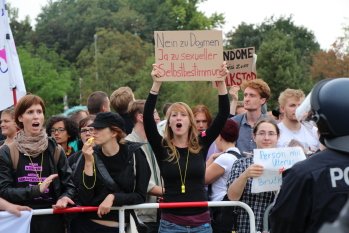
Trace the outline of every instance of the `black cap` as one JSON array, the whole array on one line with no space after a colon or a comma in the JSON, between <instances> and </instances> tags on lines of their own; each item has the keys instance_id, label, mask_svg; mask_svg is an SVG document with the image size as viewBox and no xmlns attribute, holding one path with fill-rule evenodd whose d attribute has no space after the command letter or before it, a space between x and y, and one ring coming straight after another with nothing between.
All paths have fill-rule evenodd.
<instances>
[{"instance_id":1,"label":"black cap","mask_svg":"<svg viewBox=\"0 0 349 233\"><path fill-rule=\"evenodd\" d=\"M108 112L101 112L97 114L96 117L94 121L90 126L91 127L93 127L97 129L107 128L111 126L115 126L119 128L124 131L125 131L125 124L123 119L118 113Z\"/></svg>"}]
</instances>

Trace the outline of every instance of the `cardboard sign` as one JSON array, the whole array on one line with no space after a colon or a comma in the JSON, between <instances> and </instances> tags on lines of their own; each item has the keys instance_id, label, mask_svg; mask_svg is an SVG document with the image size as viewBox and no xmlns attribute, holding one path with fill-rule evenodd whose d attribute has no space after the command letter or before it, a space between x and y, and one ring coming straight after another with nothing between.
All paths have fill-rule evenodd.
<instances>
[{"instance_id":1,"label":"cardboard sign","mask_svg":"<svg viewBox=\"0 0 349 233\"><path fill-rule=\"evenodd\" d=\"M282 177L281 173L285 170L291 167L296 163L305 159L306 158L303 150L299 147L287 147L283 148L259 149L254 149L254 163L263 166L264 170L263 174L259 177L253 179L251 192L256 193L279 190L282 183Z\"/></svg>"},{"instance_id":2,"label":"cardboard sign","mask_svg":"<svg viewBox=\"0 0 349 233\"><path fill-rule=\"evenodd\" d=\"M223 57L227 64L227 67L230 72L226 78L226 84L228 87L237 85L240 86L245 79L247 81L257 79L256 70L256 66L257 56L255 53L255 47L249 47L247 48L241 48L230 50L225 50L223 53ZM216 83L214 83L214 87L217 87Z\"/></svg>"},{"instance_id":3,"label":"cardboard sign","mask_svg":"<svg viewBox=\"0 0 349 233\"><path fill-rule=\"evenodd\" d=\"M154 31L155 51L155 59L161 70L161 81L215 81L222 80L219 74L223 60L223 52L222 31L214 30L208 30L204 31Z\"/></svg>"}]
</instances>

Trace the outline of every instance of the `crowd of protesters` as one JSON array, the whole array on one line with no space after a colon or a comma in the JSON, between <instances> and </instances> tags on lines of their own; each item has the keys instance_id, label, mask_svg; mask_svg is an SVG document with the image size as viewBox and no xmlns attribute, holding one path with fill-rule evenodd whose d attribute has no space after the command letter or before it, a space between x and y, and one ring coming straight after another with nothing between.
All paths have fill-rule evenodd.
<instances>
[{"instance_id":1,"label":"crowd of protesters","mask_svg":"<svg viewBox=\"0 0 349 233\"><path fill-rule=\"evenodd\" d=\"M276 202L273 219L279 219L274 214L283 211L286 217L287 212L278 201L289 204L295 201L284 196L277 198L277 192L273 191L258 193L251 193L252 179L261 176L264 171L263 166L254 163L254 149L300 146L310 158L317 156L314 152L327 149L320 144L316 125L299 121L295 116L297 107L301 104L305 97L301 90L288 89L280 94L278 119L271 119L265 110L271 91L267 83L260 79L243 82L242 87L234 86L228 91L224 81L217 82L218 113L213 117L208 107L200 103L192 108L182 101L167 104L162 122L156 109L156 102L162 85L160 68L154 63L151 74L153 83L146 99L136 99L130 87L120 87L109 96L103 91L92 92L87 101L87 110L78 111L68 116L59 115L51 117L45 124L45 103L39 96L30 94L21 98L16 106L1 112L1 132L6 138L0 142L0 208L16 215L25 210L48 208L65 208L71 206L98 206L98 212L76 214L72 216L56 215L33 216L31 223L31 232L73 232L119 232L118 211L112 211L110 207L143 203L170 202L220 201L225 200L242 201L251 207L256 217L256 231L263 231L263 217L268 206ZM221 208L199 208L154 209L130 211L126 216L126 228L130 227L131 216L145 225L145 232L208 232L222 233L235 231L239 233L250 232L248 215L242 210L235 210L229 214ZM324 217L308 230L309 222L292 232L316 232L326 220L334 220L341 210L337 205L328 218ZM279 224L271 223L271 232L285 232ZM225 77L229 71L224 63L220 68L220 76ZM336 195L344 201L343 193L348 190L343 188ZM238 91L243 92L243 101L238 100ZM284 219L292 229L291 222L297 219ZM314 203L302 203L310 206ZM282 195L288 191L283 189ZM323 209L329 208L324 204Z\"/></svg>"}]
</instances>

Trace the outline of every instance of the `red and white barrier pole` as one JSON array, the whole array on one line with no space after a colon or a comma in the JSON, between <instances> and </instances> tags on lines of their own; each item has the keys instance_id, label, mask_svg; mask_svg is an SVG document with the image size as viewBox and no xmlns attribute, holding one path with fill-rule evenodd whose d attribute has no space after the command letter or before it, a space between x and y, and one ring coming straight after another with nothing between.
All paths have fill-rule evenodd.
<instances>
[{"instance_id":1,"label":"red and white barrier pole","mask_svg":"<svg viewBox=\"0 0 349 233\"><path fill-rule=\"evenodd\" d=\"M154 209L161 208L159 209L174 208L186 208L209 207L220 207L237 206L242 208L246 210L249 216L250 224L250 233L256 233L255 222L255 217L253 212L251 208L246 204L242 202L236 201L213 201L209 202L187 202L165 203L148 203L136 205L123 206L119 207L113 207L110 209L119 211L119 233L125 233L125 210L130 209ZM62 209L41 209L33 210L33 215L59 214L68 213L96 212L98 211L98 207L84 206L82 207L74 207Z\"/></svg>"}]
</instances>

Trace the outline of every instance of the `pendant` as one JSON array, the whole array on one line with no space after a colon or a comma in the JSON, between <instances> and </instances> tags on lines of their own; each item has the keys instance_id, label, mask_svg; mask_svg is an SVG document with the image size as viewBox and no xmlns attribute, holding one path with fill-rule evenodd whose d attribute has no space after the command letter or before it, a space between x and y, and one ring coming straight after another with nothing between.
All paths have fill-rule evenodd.
<instances>
[{"instance_id":1,"label":"pendant","mask_svg":"<svg viewBox=\"0 0 349 233\"><path fill-rule=\"evenodd\" d=\"M185 193L185 185L183 183L181 186L181 193Z\"/></svg>"}]
</instances>

